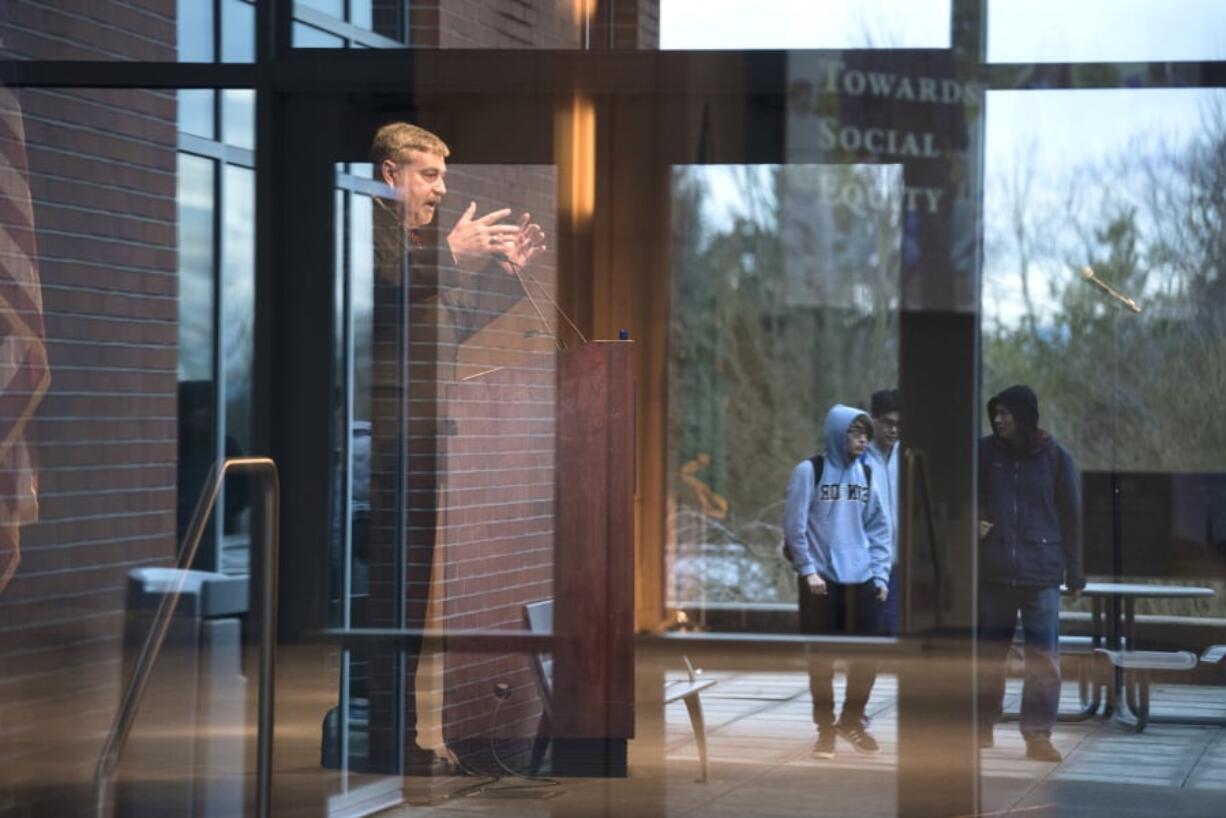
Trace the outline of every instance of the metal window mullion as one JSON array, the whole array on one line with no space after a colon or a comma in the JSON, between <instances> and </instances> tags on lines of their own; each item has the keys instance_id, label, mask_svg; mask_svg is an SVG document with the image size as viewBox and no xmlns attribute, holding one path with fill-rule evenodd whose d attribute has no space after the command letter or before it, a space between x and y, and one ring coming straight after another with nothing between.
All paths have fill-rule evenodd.
<instances>
[{"instance_id":1,"label":"metal window mullion","mask_svg":"<svg viewBox=\"0 0 1226 818\"><path fill-rule=\"evenodd\" d=\"M352 263L351 259L350 222L352 215L352 193L345 192L340 196L342 235L338 238L341 242L342 308L342 363L344 375L344 393L343 427L341 431L344 475L340 507L343 544L341 572L341 614L345 627L352 627L352 574L353 544L352 538L353 458L352 439L353 415ZM341 679L340 700L341 704L339 745L342 791L348 791L348 778L350 759L351 652L343 649L341 659Z\"/></svg>"},{"instance_id":2,"label":"metal window mullion","mask_svg":"<svg viewBox=\"0 0 1226 818\"><path fill-rule=\"evenodd\" d=\"M222 163L255 170L255 151L224 144L220 141L207 139L191 134L179 132L178 139L178 151L215 160Z\"/></svg>"},{"instance_id":3,"label":"metal window mullion","mask_svg":"<svg viewBox=\"0 0 1226 818\"><path fill-rule=\"evenodd\" d=\"M225 254L229 242L226 235L224 214L226 198L225 163L214 159L214 213L213 305L212 374L214 386L213 397L214 461L221 462L225 457L226 423L223 349L224 345L224 311L223 307ZM213 570L221 573L224 535L225 483L223 479L213 514L213 549L214 553ZM215 119L215 127L220 130L221 122Z\"/></svg>"},{"instance_id":4,"label":"metal window mullion","mask_svg":"<svg viewBox=\"0 0 1226 818\"><path fill-rule=\"evenodd\" d=\"M224 333L222 300L225 287L223 277L226 242L224 213L225 195L225 174L223 104L223 91L215 87L212 92L212 133L214 144L221 149L213 158L214 174L214 205L213 214L214 238L212 320L212 356L213 400L214 460L220 462L224 460L226 432L225 423L223 340ZM213 569L220 573L223 566L224 525L224 521L225 483L224 478L214 509L213 544L214 558ZM222 63L224 40L223 0L212 0L212 63Z\"/></svg>"},{"instance_id":5,"label":"metal window mullion","mask_svg":"<svg viewBox=\"0 0 1226 818\"><path fill-rule=\"evenodd\" d=\"M344 424L341 431L344 463L343 499L341 505L343 537L342 574L342 620L346 628L351 626L353 541L352 536L353 514L353 458L354 350L352 311L352 243L351 238L352 194L346 191L341 197L343 205L342 218L342 289L343 306L342 311L342 364L344 368Z\"/></svg>"},{"instance_id":6,"label":"metal window mullion","mask_svg":"<svg viewBox=\"0 0 1226 818\"><path fill-rule=\"evenodd\" d=\"M351 674L350 670L351 652L347 649L341 650L338 728L339 737L339 763L342 793L348 791L350 759L350 727L349 720L351 687L350 682Z\"/></svg>"},{"instance_id":7,"label":"metal window mullion","mask_svg":"<svg viewBox=\"0 0 1226 818\"><path fill-rule=\"evenodd\" d=\"M212 0L212 23L213 45L212 63L221 63L223 50L223 13L222 6L225 0ZM219 120L214 118L215 129Z\"/></svg>"}]
</instances>

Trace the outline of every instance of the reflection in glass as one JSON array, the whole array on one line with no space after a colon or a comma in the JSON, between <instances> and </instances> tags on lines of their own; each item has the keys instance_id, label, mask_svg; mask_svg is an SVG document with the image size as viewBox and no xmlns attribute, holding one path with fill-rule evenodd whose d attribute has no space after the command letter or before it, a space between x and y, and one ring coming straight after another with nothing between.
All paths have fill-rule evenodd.
<instances>
[{"instance_id":1,"label":"reflection in glass","mask_svg":"<svg viewBox=\"0 0 1226 818\"><path fill-rule=\"evenodd\" d=\"M692 166L673 169L672 261L673 279L669 409L670 530L673 535L670 604L792 602L795 574L778 555L784 497L791 468L820 449L820 423L826 409L836 402L865 407L872 391L894 386L897 378L897 318L903 194L901 167L893 165L790 165L786 166Z\"/></svg>"},{"instance_id":2,"label":"reflection in glass","mask_svg":"<svg viewBox=\"0 0 1226 818\"><path fill-rule=\"evenodd\" d=\"M177 539L181 541L209 469L216 458L214 396L214 354L215 184L216 162L181 152L178 156L179 290L178 420ZM210 540L207 535L202 548L203 559L212 567L212 550L208 546Z\"/></svg>"},{"instance_id":3,"label":"reflection in glass","mask_svg":"<svg viewBox=\"0 0 1226 818\"><path fill-rule=\"evenodd\" d=\"M299 5L310 7L322 12L330 14L339 18L344 16L344 0L296 0Z\"/></svg>"},{"instance_id":4,"label":"reflection in glass","mask_svg":"<svg viewBox=\"0 0 1226 818\"><path fill-rule=\"evenodd\" d=\"M179 231L179 342L178 377L180 381L194 380L207 381L213 378L213 346L214 188L215 163L208 159L181 153L178 157L178 177L177 208Z\"/></svg>"},{"instance_id":5,"label":"reflection in glass","mask_svg":"<svg viewBox=\"0 0 1226 818\"><path fill-rule=\"evenodd\" d=\"M255 58L255 15L254 6L246 0L222 0L222 62L252 62Z\"/></svg>"},{"instance_id":6,"label":"reflection in glass","mask_svg":"<svg viewBox=\"0 0 1226 818\"><path fill-rule=\"evenodd\" d=\"M660 0L659 47L666 50L908 48L949 48L950 42L951 1L947 0L774 0L749 4L741 0Z\"/></svg>"},{"instance_id":7,"label":"reflection in glass","mask_svg":"<svg viewBox=\"0 0 1226 818\"><path fill-rule=\"evenodd\" d=\"M1202 424L1198 419L1214 415L1217 396L1208 379L1221 370L1226 350L1221 329L1226 307L1215 273L1224 224L1211 203L1220 201L1226 177L1222 159L1226 135L1226 95L1219 90L1153 90L990 92L988 110L983 346L985 397L1014 382L1031 383L1044 397L1044 422L1067 442L1085 470L1219 470L1226 467L1226 433L1221 424ZM1083 266L1142 306L1141 315L1121 307L1078 273ZM1058 120L1059 130L1044 126Z\"/></svg>"},{"instance_id":8,"label":"reflection in glass","mask_svg":"<svg viewBox=\"0 0 1226 818\"><path fill-rule=\"evenodd\" d=\"M1040 396L1040 425L1066 447L1080 466L1085 570L1091 582L1109 580L1207 588L1205 598L1137 599L1136 616L1226 618L1226 516L1226 425L1204 421L1217 416L1226 369L1226 296L1220 259L1226 227L1226 94L1220 88L993 91L987 97L984 269L981 334L983 399L1014 383L1029 383ZM1065 616L1085 616L1091 609L1087 600L1064 600ZM1083 633L1070 618L1061 622L1062 633ZM1141 640L1155 638L1142 627Z\"/></svg>"},{"instance_id":9,"label":"reflection in glass","mask_svg":"<svg viewBox=\"0 0 1226 818\"><path fill-rule=\"evenodd\" d=\"M350 0L350 22L359 27L370 30L373 26L372 0ZM380 13L386 13L382 8Z\"/></svg>"},{"instance_id":10,"label":"reflection in glass","mask_svg":"<svg viewBox=\"0 0 1226 818\"><path fill-rule=\"evenodd\" d=\"M199 0L177 0L177 35L178 59L183 62L212 62L214 58L214 36L213 3Z\"/></svg>"},{"instance_id":11,"label":"reflection in glass","mask_svg":"<svg viewBox=\"0 0 1226 818\"><path fill-rule=\"evenodd\" d=\"M1222 60L1226 55L1226 6L1217 0L1181 0L1177 2L1156 3L1151 0L1081 0L1075 4L1060 0L987 0L987 56L991 62L1087 62L1198 61Z\"/></svg>"},{"instance_id":12,"label":"reflection in glass","mask_svg":"<svg viewBox=\"0 0 1226 818\"><path fill-rule=\"evenodd\" d=\"M251 383L254 345L255 173L250 169L227 164L225 171L224 261L221 272L222 299L221 332L225 390L225 456L230 457L253 452L251 429ZM223 570L236 573L247 573L249 545L245 535L250 530L250 520L245 513L249 503L249 477L232 475L226 481L224 498L225 540L223 547Z\"/></svg>"},{"instance_id":13,"label":"reflection in glass","mask_svg":"<svg viewBox=\"0 0 1226 818\"><path fill-rule=\"evenodd\" d=\"M226 144L250 150L255 150L255 91L250 89L227 89L222 91L222 104L223 140Z\"/></svg>"},{"instance_id":14,"label":"reflection in glass","mask_svg":"<svg viewBox=\"0 0 1226 818\"><path fill-rule=\"evenodd\" d=\"M315 27L296 22L293 25L293 43L294 47L313 48L343 48L345 44L345 39L323 31Z\"/></svg>"},{"instance_id":15,"label":"reflection in glass","mask_svg":"<svg viewBox=\"0 0 1226 818\"><path fill-rule=\"evenodd\" d=\"M225 170L226 202L224 224L226 238L222 271L223 303L222 324L222 352L225 369L227 432L244 451L251 451L250 430L251 369L253 352L255 225L254 171L228 164Z\"/></svg>"},{"instance_id":16,"label":"reflection in glass","mask_svg":"<svg viewBox=\"0 0 1226 818\"><path fill-rule=\"evenodd\" d=\"M215 139L214 97L215 91L211 89L179 89L178 94L179 131L206 139Z\"/></svg>"}]
</instances>

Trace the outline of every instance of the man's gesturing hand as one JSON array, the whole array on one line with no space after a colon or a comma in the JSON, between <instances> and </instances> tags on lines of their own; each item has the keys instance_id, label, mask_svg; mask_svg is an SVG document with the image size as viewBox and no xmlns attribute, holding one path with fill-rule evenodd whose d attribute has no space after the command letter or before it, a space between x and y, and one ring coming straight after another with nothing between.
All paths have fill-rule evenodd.
<instances>
[{"instance_id":1,"label":"man's gesturing hand","mask_svg":"<svg viewBox=\"0 0 1226 818\"><path fill-rule=\"evenodd\" d=\"M496 223L511 213L511 209L503 208L475 218L477 204L472 201L447 236L447 244L457 265L467 267L479 266L485 263L493 252L506 253L511 243L522 229L519 225L505 225Z\"/></svg>"},{"instance_id":2,"label":"man's gesturing hand","mask_svg":"<svg viewBox=\"0 0 1226 818\"><path fill-rule=\"evenodd\" d=\"M517 232L506 241L503 251L512 263L521 268L527 267L533 258L546 249L545 234L539 224L530 223L530 215L525 211L518 220Z\"/></svg>"}]
</instances>

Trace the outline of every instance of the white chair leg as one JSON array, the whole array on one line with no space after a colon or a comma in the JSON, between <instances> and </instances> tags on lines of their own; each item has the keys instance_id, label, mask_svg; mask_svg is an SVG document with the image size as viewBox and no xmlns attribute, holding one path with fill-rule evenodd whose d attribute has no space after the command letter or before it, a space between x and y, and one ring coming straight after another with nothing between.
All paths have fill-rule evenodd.
<instances>
[{"instance_id":1,"label":"white chair leg","mask_svg":"<svg viewBox=\"0 0 1226 818\"><path fill-rule=\"evenodd\" d=\"M690 718L698 752L701 773L698 782L706 782L708 777L708 758L704 717L701 702L698 694L694 693L683 698Z\"/></svg>"}]
</instances>

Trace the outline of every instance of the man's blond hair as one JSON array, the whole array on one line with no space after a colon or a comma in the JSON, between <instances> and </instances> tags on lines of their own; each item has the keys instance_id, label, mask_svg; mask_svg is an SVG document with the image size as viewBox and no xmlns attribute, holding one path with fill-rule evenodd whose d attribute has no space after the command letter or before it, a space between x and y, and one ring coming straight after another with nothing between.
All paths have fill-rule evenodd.
<instances>
[{"instance_id":1,"label":"man's blond hair","mask_svg":"<svg viewBox=\"0 0 1226 818\"><path fill-rule=\"evenodd\" d=\"M389 159L399 162L408 160L410 151L420 151L435 154L444 158L449 156L450 151L447 145L436 135L418 126L404 122L393 122L384 125L377 130L371 148L371 157L377 176L379 166L383 161Z\"/></svg>"}]
</instances>

